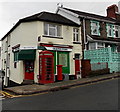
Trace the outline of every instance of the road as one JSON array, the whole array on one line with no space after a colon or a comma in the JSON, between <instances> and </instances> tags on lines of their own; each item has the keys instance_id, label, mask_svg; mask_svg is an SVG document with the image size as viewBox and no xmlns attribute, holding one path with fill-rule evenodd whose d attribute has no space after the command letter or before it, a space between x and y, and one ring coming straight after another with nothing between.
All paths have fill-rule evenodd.
<instances>
[{"instance_id":1,"label":"road","mask_svg":"<svg viewBox=\"0 0 120 112\"><path fill-rule=\"evenodd\" d=\"M22 97L10 99L7 99L3 100L3 110L117 110L118 108L118 79L111 79L113 80L109 80L94 84L83 86L73 88L59 91L51 93L44 94L33 96Z\"/></svg>"}]
</instances>

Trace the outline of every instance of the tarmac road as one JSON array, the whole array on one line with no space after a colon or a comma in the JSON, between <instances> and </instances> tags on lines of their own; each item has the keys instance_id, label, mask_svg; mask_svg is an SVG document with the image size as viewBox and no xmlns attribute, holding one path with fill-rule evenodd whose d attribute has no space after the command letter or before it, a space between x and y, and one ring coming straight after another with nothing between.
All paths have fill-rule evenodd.
<instances>
[{"instance_id":1,"label":"tarmac road","mask_svg":"<svg viewBox=\"0 0 120 112\"><path fill-rule=\"evenodd\" d=\"M51 93L44 94L35 96L31 96L15 98L11 99L4 99L3 102L3 110L118 110L118 79L112 79L102 82L101 82L94 84L83 86L73 88L59 91Z\"/></svg>"}]
</instances>

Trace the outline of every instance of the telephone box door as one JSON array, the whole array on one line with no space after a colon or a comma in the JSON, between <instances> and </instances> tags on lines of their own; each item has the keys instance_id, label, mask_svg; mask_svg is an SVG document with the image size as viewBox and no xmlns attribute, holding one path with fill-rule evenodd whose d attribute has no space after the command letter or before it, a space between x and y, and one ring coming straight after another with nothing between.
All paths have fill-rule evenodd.
<instances>
[{"instance_id":1,"label":"telephone box door","mask_svg":"<svg viewBox=\"0 0 120 112\"><path fill-rule=\"evenodd\" d=\"M25 68L25 79L28 80L34 80L34 62L32 61L26 61L24 62Z\"/></svg>"},{"instance_id":2,"label":"telephone box door","mask_svg":"<svg viewBox=\"0 0 120 112\"><path fill-rule=\"evenodd\" d=\"M48 51L42 51L41 53L40 51L39 58L39 83L43 84L52 83L54 82L54 64L53 59L54 57L52 52Z\"/></svg>"}]
</instances>

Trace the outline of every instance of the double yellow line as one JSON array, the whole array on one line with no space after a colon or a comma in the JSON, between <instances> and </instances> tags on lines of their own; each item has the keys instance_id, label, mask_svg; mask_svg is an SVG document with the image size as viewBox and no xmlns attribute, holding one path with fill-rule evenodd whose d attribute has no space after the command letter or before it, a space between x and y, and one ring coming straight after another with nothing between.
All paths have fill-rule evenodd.
<instances>
[{"instance_id":1,"label":"double yellow line","mask_svg":"<svg viewBox=\"0 0 120 112\"><path fill-rule=\"evenodd\" d=\"M4 91L1 91L0 89L0 95L1 93L4 97L11 98L16 96L14 95L12 95Z\"/></svg>"},{"instance_id":2,"label":"double yellow line","mask_svg":"<svg viewBox=\"0 0 120 112\"><path fill-rule=\"evenodd\" d=\"M38 95L47 94L49 92L39 93L28 95L13 95L4 91L1 91L0 89L0 95L1 93L4 97L9 98L22 97L30 96L34 96Z\"/></svg>"}]
</instances>

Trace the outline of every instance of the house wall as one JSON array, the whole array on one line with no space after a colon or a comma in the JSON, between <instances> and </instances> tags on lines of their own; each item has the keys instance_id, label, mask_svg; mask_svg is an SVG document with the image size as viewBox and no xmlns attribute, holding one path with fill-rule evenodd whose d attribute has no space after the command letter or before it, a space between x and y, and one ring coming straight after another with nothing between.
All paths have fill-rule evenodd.
<instances>
[{"instance_id":1,"label":"house wall","mask_svg":"<svg viewBox=\"0 0 120 112\"><path fill-rule=\"evenodd\" d=\"M96 35L95 36L99 38L107 38L106 24L105 22L99 22L100 26L100 36ZM91 32L91 22L90 21L92 20L86 19L86 35L92 35Z\"/></svg>"},{"instance_id":2,"label":"house wall","mask_svg":"<svg viewBox=\"0 0 120 112\"><path fill-rule=\"evenodd\" d=\"M24 78L24 74L23 61L18 61L17 64L17 68L14 68L14 53L12 51L12 47L17 46L15 45L20 44L21 47L28 46L34 46L34 47L36 46L37 38L37 22L28 22L30 23L25 22L27 23L22 23L18 26L16 27L18 28L14 29L15 30L11 32L10 36L6 37L2 42L2 49L3 47L1 58L2 56L2 58L1 62L3 59L2 70L3 68L6 73L6 70L11 72L10 73L10 74L8 74L9 72L8 71L6 75L10 78L9 79L15 82L20 84L20 82L21 84ZM7 59L8 54L10 54L10 65L8 69L6 69L6 63L5 65L4 60L8 60ZM6 41L7 42L10 41L10 45L11 46L7 47L7 51L9 52L6 52L6 46L8 46L8 42L6 45Z\"/></svg>"}]
</instances>

